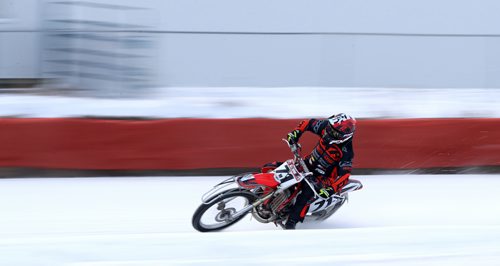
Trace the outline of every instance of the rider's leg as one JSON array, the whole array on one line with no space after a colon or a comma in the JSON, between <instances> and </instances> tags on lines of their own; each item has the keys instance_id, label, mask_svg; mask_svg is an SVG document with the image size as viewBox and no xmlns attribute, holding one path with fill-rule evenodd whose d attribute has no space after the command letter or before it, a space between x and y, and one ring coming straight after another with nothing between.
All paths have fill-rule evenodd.
<instances>
[{"instance_id":1,"label":"rider's leg","mask_svg":"<svg viewBox=\"0 0 500 266\"><path fill-rule=\"evenodd\" d=\"M303 184L301 193L297 197L295 204L291 208L289 216L285 225L285 229L295 229L296 224L303 221L307 213L309 206L309 201L314 197L314 193L311 189L307 184Z\"/></svg>"}]
</instances>

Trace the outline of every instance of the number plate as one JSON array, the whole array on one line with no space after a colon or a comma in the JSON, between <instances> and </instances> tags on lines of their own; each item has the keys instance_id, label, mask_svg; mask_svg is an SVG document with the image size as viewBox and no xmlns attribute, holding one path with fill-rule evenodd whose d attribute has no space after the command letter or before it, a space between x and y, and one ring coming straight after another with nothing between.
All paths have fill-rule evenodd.
<instances>
[{"instance_id":1,"label":"number plate","mask_svg":"<svg viewBox=\"0 0 500 266\"><path fill-rule=\"evenodd\" d=\"M274 171L275 173L275 177L276 181L280 183L280 187L289 187L301 181L303 177L302 175L297 169L294 164L292 160L287 160L286 162L281 165Z\"/></svg>"}]
</instances>

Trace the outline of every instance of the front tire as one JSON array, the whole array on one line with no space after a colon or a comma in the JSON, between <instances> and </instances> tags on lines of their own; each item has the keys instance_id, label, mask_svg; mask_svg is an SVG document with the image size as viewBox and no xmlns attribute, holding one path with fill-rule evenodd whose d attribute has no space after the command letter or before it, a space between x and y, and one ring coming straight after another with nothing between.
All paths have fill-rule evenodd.
<instances>
[{"instance_id":1,"label":"front tire","mask_svg":"<svg viewBox=\"0 0 500 266\"><path fill-rule=\"evenodd\" d=\"M234 190L230 190L219 193L207 200L208 204L201 204L194 213L192 219L192 224L195 229L201 232L207 232L221 230L230 226L242 219L248 212L234 218L233 215L242 209L252 204L257 198L257 196L250 192L245 190L236 189Z\"/></svg>"}]
</instances>

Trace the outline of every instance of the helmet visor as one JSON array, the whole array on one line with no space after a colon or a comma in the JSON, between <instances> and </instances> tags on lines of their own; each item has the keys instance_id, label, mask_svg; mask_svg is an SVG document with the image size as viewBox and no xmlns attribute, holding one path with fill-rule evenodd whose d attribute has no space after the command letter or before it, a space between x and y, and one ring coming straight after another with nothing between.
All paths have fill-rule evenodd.
<instances>
[{"instance_id":1,"label":"helmet visor","mask_svg":"<svg viewBox=\"0 0 500 266\"><path fill-rule=\"evenodd\" d=\"M344 142L348 140L352 137L353 134L344 134L338 131L330 124L329 123L325 130L328 138L328 142L331 144L336 143L334 144L339 144Z\"/></svg>"}]
</instances>

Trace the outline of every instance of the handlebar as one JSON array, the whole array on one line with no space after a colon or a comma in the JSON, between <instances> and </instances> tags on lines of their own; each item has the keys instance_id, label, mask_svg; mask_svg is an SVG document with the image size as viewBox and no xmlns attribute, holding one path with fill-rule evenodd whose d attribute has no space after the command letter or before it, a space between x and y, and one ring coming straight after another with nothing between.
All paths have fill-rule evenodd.
<instances>
[{"instance_id":1,"label":"handlebar","mask_svg":"<svg viewBox=\"0 0 500 266\"><path fill-rule=\"evenodd\" d=\"M287 143L287 144L294 155L294 161L298 163L303 169L306 177L312 175L312 172L310 172L305 163L301 155L300 156L301 145L298 143L290 144L287 140L283 139L284 142Z\"/></svg>"}]
</instances>

